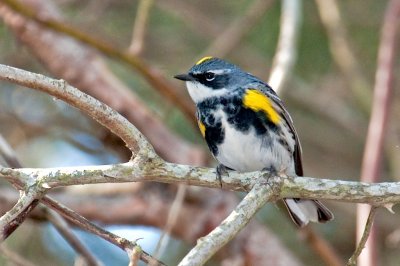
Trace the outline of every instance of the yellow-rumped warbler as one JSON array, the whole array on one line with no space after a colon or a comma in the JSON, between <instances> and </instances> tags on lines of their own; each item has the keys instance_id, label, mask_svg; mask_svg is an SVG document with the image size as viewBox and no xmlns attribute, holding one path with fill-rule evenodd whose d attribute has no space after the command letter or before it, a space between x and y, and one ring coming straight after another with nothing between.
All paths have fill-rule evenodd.
<instances>
[{"instance_id":1,"label":"yellow-rumped warbler","mask_svg":"<svg viewBox=\"0 0 400 266\"><path fill-rule=\"evenodd\" d=\"M186 74L176 75L175 78L185 81L189 93L197 108L197 118L200 131L213 155L220 164L216 169L219 176L228 169L244 172L264 170L275 172L284 172L292 176L302 176L301 146L291 118L280 99L270 86L256 77L243 71L238 67L221 59L212 57L203 57ZM317 222L326 222L333 219L333 214L321 203L317 200L313 200L293 198L286 198L284 202L294 222L301 227L307 225L310 221Z\"/></svg>"}]
</instances>

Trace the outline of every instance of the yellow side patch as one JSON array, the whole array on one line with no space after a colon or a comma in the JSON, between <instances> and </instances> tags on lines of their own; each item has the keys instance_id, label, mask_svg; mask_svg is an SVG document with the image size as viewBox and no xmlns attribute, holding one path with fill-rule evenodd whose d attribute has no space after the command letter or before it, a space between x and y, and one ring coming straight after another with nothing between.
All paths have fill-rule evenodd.
<instances>
[{"instance_id":1,"label":"yellow side patch","mask_svg":"<svg viewBox=\"0 0 400 266\"><path fill-rule=\"evenodd\" d=\"M199 119L198 121L198 126L200 130L201 134L203 137L204 139L205 137L206 128L205 126Z\"/></svg>"},{"instance_id":2,"label":"yellow side patch","mask_svg":"<svg viewBox=\"0 0 400 266\"><path fill-rule=\"evenodd\" d=\"M280 119L281 119L280 115L276 112L271 103L270 99L261 92L254 89L250 89L246 91L246 92L243 99L243 104L245 107L257 112L259 111L263 111L267 116L268 114L269 119L275 124L279 123Z\"/></svg>"},{"instance_id":3,"label":"yellow side patch","mask_svg":"<svg viewBox=\"0 0 400 266\"><path fill-rule=\"evenodd\" d=\"M202 58L198 61L197 61L195 65L198 65L204 62L213 58L212 56L207 56Z\"/></svg>"}]
</instances>

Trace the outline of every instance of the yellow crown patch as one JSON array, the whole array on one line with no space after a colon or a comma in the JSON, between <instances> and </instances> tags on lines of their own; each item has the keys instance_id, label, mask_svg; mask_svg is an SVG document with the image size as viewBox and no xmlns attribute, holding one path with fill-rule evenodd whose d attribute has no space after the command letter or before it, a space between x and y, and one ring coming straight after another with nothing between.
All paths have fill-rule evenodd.
<instances>
[{"instance_id":1,"label":"yellow crown patch","mask_svg":"<svg viewBox=\"0 0 400 266\"><path fill-rule=\"evenodd\" d=\"M198 61L197 61L195 65L198 65L204 62L213 58L212 56L207 56L202 58Z\"/></svg>"}]
</instances>

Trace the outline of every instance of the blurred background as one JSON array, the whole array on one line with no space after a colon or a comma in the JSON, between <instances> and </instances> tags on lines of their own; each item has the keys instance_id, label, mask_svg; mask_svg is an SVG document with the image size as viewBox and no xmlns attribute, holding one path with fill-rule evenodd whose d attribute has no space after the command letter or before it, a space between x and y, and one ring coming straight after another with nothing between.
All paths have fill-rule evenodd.
<instances>
[{"instance_id":1,"label":"blurred background","mask_svg":"<svg viewBox=\"0 0 400 266\"><path fill-rule=\"evenodd\" d=\"M180 163L208 166L215 165L195 125L193 106L182 83L174 80L171 76L186 71L203 55L219 56L268 81L280 32L282 2L265 0L211 1L146 0L136 1L84 0L20 0L37 18L50 18L66 24L98 41L91 44L38 23L10 7L6 2L0 4L0 63L61 79L104 102L122 114L141 130L165 160ZM377 53L384 14L388 1L363 0L347 1L304 1L297 11L301 18L297 31L296 61L288 79L279 93L292 116L302 144L305 176L350 180L359 180L375 77ZM143 237L138 243L149 253L157 251L166 264L175 265L200 236L205 235L227 216L243 195L227 191L155 184L108 184L64 188L50 193L53 197L89 219L132 240ZM130 154L122 141L88 117L61 101L39 92L0 82L0 132L13 148L24 167L53 167L118 163L129 160ZM309 233L295 228L281 205L271 203L264 207L247 229L213 258L207 265L301 265L321 265L335 263L321 253ZM35 265L77 265L75 253L42 216L34 213L4 244L7 249L19 254ZM356 204L326 202L335 215L335 220L325 225L312 225L312 235L324 242L323 249L330 245L337 262L347 261L355 247ZM397 75L385 140L382 172L379 181L397 181L400 176L400 102L398 86L399 76ZM399 215L381 209L376 216L377 233L376 248L380 265L397 265L400 241ZM128 257L117 248L95 239L87 233L76 230L82 240L105 265L127 265ZM0 181L0 208L2 213L9 210L19 195L6 181ZM15 265L7 254L0 251L0 265ZM161 248L155 248L165 229L169 241ZM110 47L108 51L101 51L96 43ZM397 57L394 73L399 73L400 63ZM176 203L179 209L171 215L170 208Z\"/></svg>"}]
</instances>

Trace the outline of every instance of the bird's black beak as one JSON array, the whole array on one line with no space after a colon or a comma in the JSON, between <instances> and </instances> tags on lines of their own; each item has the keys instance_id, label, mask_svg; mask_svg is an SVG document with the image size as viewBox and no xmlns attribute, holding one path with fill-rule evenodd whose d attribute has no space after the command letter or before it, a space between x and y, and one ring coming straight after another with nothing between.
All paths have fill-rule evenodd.
<instances>
[{"instance_id":1,"label":"bird's black beak","mask_svg":"<svg viewBox=\"0 0 400 266\"><path fill-rule=\"evenodd\" d=\"M194 77L192 75L188 74L177 74L179 75L175 75L174 78L184 81L195 81Z\"/></svg>"}]
</instances>

